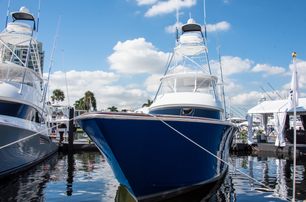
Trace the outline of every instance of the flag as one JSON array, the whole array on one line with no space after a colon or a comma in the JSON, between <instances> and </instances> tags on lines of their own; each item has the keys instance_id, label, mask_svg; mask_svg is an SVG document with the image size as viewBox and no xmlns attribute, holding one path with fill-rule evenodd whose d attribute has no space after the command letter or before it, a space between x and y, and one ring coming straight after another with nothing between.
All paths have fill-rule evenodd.
<instances>
[{"instance_id":1,"label":"flag","mask_svg":"<svg viewBox=\"0 0 306 202\"><path fill-rule=\"evenodd\" d=\"M297 68L295 58L296 60L296 53L294 52L292 53L293 61L293 69L291 83L289 94L289 103L290 109L291 109L299 105L298 100L299 96L298 85L298 79Z\"/></svg>"}]
</instances>

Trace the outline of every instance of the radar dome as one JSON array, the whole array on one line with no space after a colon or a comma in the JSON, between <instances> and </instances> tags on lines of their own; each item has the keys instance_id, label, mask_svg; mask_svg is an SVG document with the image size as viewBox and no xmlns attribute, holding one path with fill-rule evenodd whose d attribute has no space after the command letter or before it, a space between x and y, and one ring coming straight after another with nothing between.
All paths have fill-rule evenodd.
<instances>
[{"instance_id":1,"label":"radar dome","mask_svg":"<svg viewBox=\"0 0 306 202\"><path fill-rule=\"evenodd\" d=\"M187 24L196 24L195 20L191 18L187 21Z\"/></svg>"},{"instance_id":2,"label":"radar dome","mask_svg":"<svg viewBox=\"0 0 306 202\"><path fill-rule=\"evenodd\" d=\"M29 10L30 9L25 8L27 7L22 6L19 11L22 12L26 13L30 13Z\"/></svg>"}]
</instances>

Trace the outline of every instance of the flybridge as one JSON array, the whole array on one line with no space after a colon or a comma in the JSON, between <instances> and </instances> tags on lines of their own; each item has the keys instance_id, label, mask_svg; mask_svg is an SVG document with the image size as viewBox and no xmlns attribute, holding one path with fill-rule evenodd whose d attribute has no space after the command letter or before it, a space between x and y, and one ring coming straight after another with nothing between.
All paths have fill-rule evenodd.
<instances>
[{"instance_id":1,"label":"flybridge","mask_svg":"<svg viewBox=\"0 0 306 202\"><path fill-rule=\"evenodd\" d=\"M26 67L32 69L41 76L43 71L43 55L42 44L33 38L33 33L35 29L35 20L34 16L30 13L28 9L22 6L19 11L11 13L12 18L12 22L7 23L6 27L4 31L0 33L0 62L9 62ZM34 24L24 22L22 21L30 21Z\"/></svg>"}]
</instances>

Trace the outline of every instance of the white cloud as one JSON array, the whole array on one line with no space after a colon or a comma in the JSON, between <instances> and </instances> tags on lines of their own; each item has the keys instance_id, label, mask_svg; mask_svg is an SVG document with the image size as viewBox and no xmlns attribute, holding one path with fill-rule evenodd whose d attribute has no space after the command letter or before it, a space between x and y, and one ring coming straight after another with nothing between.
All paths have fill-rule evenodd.
<instances>
[{"instance_id":1,"label":"white cloud","mask_svg":"<svg viewBox=\"0 0 306 202\"><path fill-rule=\"evenodd\" d=\"M142 105L149 97L148 93L140 88L143 86L137 85L121 86L114 83L118 81L119 76L112 72L96 71L77 71L73 70L66 73L67 77L68 88L70 105L73 105L75 101L83 97L85 92L89 90L93 92L97 101L97 106L98 110L105 109L111 106L115 106L121 109L121 108L134 109L142 106ZM64 91L66 98L63 104L68 104L68 101L66 88L65 73L61 71L57 71L50 75L50 79L49 98L52 94L52 91L58 88Z\"/></svg>"},{"instance_id":2,"label":"white cloud","mask_svg":"<svg viewBox=\"0 0 306 202\"><path fill-rule=\"evenodd\" d=\"M215 24L207 24L207 32L213 32L222 31L226 31L230 29L230 23L226 22L227 21L223 21ZM168 33L174 33L176 32L176 28L178 28L180 31L183 24L180 22L169 26L165 27L165 31ZM204 32L204 27L202 29Z\"/></svg>"},{"instance_id":3,"label":"white cloud","mask_svg":"<svg viewBox=\"0 0 306 202\"><path fill-rule=\"evenodd\" d=\"M146 17L152 17L154 16L166 14L176 11L176 9L187 8L194 6L196 4L196 0L169 0L165 1L159 1L154 4L145 14Z\"/></svg>"},{"instance_id":4,"label":"white cloud","mask_svg":"<svg viewBox=\"0 0 306 202\"><path fill-rule=\"evenodd\" d=\"M118 42L113 49L114 51L108 58L109 63L111 69L119 73L128 74L156 73L160 73L165 66L168 58L168 54L158 50L154 47L152 43L148 42L143 38L136 38L138 39L128 40L124 42Z\"/></svg>"},{"instance_id":5,"label":"white cloud","mask_svg":"<svg viewBox=\"0 0 306 202\"><path fill-rule=\"evenodd\" d=\"M207 31L208 32L226 31L230 29L231 26L230 23L226 22L227 21L222 21L220 22L219 22L215 24L208 24L206 25Z\"/></svg>"},{"instance_id":6,"label":"white cloud","mask_svg":"<svg viewBox=\"0 0 306 202\"><path fill-rule=\"evenodd\" d=\"M256 91L252 91L247 93L242 93L231 97L230 99L231 105L236 106L247 106L251 107L255 106L258 102L260 98L264 97L264 94L260 92Z\"/></svg>"},{"instance_id":7,"label":"white cloud","mask_svg":"<svg viewBox=\"0 0 306 202\"><path fill-rule=\"evenodd\" d=\"M250 70L253 63L254 62L248 59L242 59L239 57L227 56L223 56L221 57L223 73L226 76L232 75L233 74L245 72ZM211 66L212 70L218 74L220 67L219 61L213 60L211 62Z\"/></svg>"},{"instance_id":8,"label":"white cloud","mask_svg":"<svg viewBox=\"0 0 306 202\"><path fill-rule=\"evenodd\" d=\"M172 25L167 26L165 29L166 32L169 33L175 33L177 28L179 30L180 30L183 24L179 22L180 23L176 23Z\"/></svg>"},{"instance_id":9,"label":"white cloud","mask_svg":"<svg viewBox=\"0 0 306 202\"><path fill-rule=\"evenodd\" d=\"M155 3L159 0L136 0L138 5L140 6L145 5L150 5Z\"/></svg>"},{"instance_id":10,"label":"white cloud","mask_svg":"<svg viewBox=\"0 0 306 202\"><path fill-rule=\"evenodd\" d=\"M278 74L282 74L286 72L286 70L282 67L277 66L273 66L266 64L256 64L251 71L254 72L263 72L269 74L267 75Z\"/></svg>"},{"instance_id":11,"label":"white cloud","mask_svg":"<svg viewBox=\"0 0 306 202\"><path fill-rule=\"evenodd\" d=\"M156 93L158 89L160 82L160 78L163 76L160 74L154 74L150 76L145 80L144 84L145 82L146 90L149 92Z\"/></svg>"}]
</instances>

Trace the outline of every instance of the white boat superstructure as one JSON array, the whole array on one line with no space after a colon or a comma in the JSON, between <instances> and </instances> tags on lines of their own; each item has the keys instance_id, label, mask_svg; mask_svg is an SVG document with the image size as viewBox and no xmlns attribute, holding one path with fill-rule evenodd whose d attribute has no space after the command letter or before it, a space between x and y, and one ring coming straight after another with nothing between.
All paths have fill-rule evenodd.
<instances>
[{"instance_id":1,"label":"white boat superstructure","mask_svg":"<svg viewBox=\"0 0 306 202\"><path fill-rule=\"evenodd\" d=\"M196 24L193 19L189 19L187 23L182 26L182 34L179 38L167 70L165 74L161 79L161 84L156 96L149 110L150 112L157 113L162 113L161 109L166 110L165 113L176 108L181 108L178 112L177 109L175 115L192 115L196 107L198 111L205 110L213 113L215 118L220 117L220 112L223 113L223 107L219 98L219 94L217 90L217 85L218 78L212 74L207 56L207 49L200 25Z\"/></svg>"},{"instance_id":2,"label":"white boat superstructure","mask_svg":"<svg viewBox=\"0 0 306 202\"><path fill-rule=\"evenodd\" d=\"M1 161L0 166L0 177L6 176L11 173L21 170L55 152L58 147L49 139L49 130L46 120L47 115L44 109L44 101L43 58L42 44L33 37L34 35L36 24L34 16L23 6L20 11L11 13L13 21L7 24L7 27L0 34L0 138L0 157Z\"/></svg>"}]
</instances>

